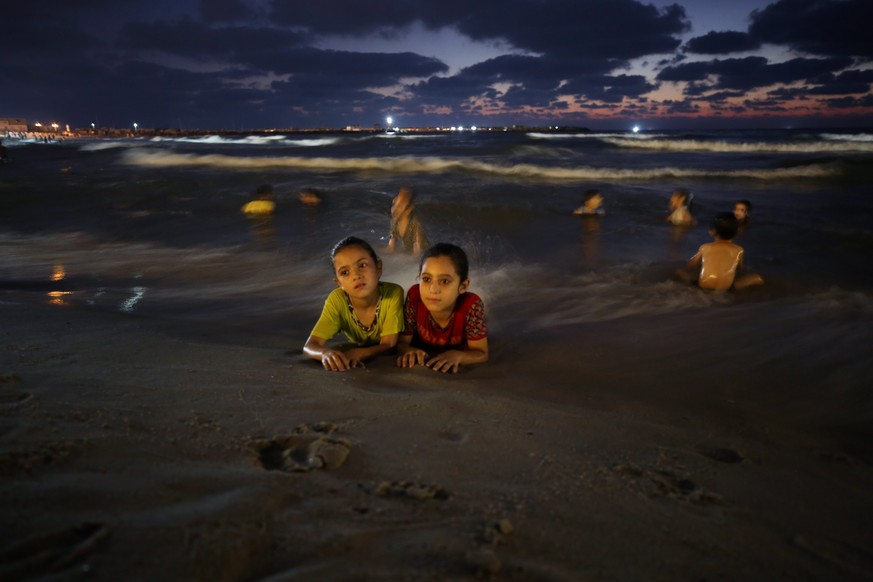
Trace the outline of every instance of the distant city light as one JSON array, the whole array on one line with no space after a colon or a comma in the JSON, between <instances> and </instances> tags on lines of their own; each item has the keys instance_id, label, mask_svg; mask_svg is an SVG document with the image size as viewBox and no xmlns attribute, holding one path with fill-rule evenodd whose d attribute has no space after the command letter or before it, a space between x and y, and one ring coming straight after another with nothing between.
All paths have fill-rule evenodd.
<instances>
[{"instance_id":1,"label":"distant city light","mask_svg":"<svg viewBox=\"0 0 873 582\"><path fill-rule=\"evenodd\" d=\"M136 132L138 127L138 123L134 122L133 125L134 132Z\"/></svg>"},{"instance_id":2,"label":"distant city light","mask_svg":"<svg viewBox=\"0 0 873 582\"><path fill-rule=\"evenodd\" d=\"M640 127L638 125L634 125L632 129L633 133L637 133L640 131Z\"/></svg>"},{"instance_id":3,"label":"distant city light","mask_svg":"<svg viewBox=\"0 0 873 582\"><path fill-rule=\"evenodd\" d=\"M477 130L477 126L474 125L473 127L472 125L470 129L473 131L476 131Z\"/></svg>"}]
</instances>

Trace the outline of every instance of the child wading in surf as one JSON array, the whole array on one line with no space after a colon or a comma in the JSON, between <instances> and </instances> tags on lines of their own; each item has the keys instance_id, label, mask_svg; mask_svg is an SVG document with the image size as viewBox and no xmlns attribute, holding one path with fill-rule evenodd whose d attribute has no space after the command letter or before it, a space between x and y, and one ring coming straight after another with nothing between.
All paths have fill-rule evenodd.
<instances>
[{"instance_id":1,"label":"child wading in surf","mask_svg":"<svg viewBox=\"0 0 873 582\"><path fill-rule=\"evenodd\" d=\"M408 253L417 254L422 252L429 244L425 231L415 212L414 203L414 195L408 187L403 187L392 201L390 235L386 251L391 254L396 250Z\"/></svg>"}]
</instances>

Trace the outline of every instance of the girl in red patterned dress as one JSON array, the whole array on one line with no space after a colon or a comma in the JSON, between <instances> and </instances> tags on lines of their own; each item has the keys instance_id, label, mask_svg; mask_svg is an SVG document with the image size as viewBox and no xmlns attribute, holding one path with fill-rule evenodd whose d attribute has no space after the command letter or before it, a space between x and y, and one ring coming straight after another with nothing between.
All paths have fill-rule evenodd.
<instances>
[{"instance_id":1,"label":"girl in red patterned dress","mask_svg":"<svg viewBox=\"0 0 873 582\"><path fill-rule=\"evenodd\" d=\"M461 364L482 363L488 361L488 345L484 306L483 302L476 294L467 292L469 285L467 256L461 248L448 243L438 243L426 251L421 257L419 283L409 289L404 307L405 331L399 336L397 365L401 367L411 367L423 365L440 372L457 372ZM427 351L436 351L433 356Z\"/></svg>"}]
</instances>

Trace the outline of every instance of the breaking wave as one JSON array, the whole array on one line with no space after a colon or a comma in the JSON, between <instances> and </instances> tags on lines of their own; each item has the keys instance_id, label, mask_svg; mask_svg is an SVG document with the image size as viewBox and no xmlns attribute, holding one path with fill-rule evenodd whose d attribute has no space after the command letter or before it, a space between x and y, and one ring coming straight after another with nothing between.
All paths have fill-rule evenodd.
<instances>
[{"instance_id":1,"label":"breaking wave","mask_svg":"<svg viewBox=\"0 0 873 582\"><path fill-rule=\"evenodd\" d=\"M787 153L791 154L824 153L847 153L852 152L873 153L873 139L867 140L842 138L838 140L789 143L743 142L661 139L629 139L625 137L603 136L603 141L617 147L680 152L746 153Z\"/></svg>"},{"instance_id":2,"label":"breaking wave","mask_svg":"<svg viewBox=\"0 0 873 582\"><path fill-rule=\"evenodd\" d=\"M194 137L184 136L170 138L166 137L154 137L150 141L155 142L188 143L206 145L264 145L269 146L282 145L308 147L326 146L335 144L342 139L336 136L300 139L291 139L283 134L265 136L253 135L237 138L230 138L217 135L210 135Z\"/></svg>"},{"instance_id":3,"label":"breaking wave","mask_svg":"<svg viewBox=\"0 0 873 582\"><path fill-rule=\"evenodd\" d=\"M726 178L772 180L822 178L834 177L842 173L838 164L811 164L787 168L763 169L694 169L667 167L633 169L583 166L557 167L529 164L502 165L468 159L457 159L438 157L390 157L356 158L277 156L248 157L219 154L202 155L189 153L161 152L133 149L122 154L122 163L140 167L163 168L196 167L212 167L226 169L251 170L274 168L327 172L383 172L395 174L426 174L469 173L515 179L531 178L561 180L648 180L662 178Z\"/></svg>"}]
</instances>

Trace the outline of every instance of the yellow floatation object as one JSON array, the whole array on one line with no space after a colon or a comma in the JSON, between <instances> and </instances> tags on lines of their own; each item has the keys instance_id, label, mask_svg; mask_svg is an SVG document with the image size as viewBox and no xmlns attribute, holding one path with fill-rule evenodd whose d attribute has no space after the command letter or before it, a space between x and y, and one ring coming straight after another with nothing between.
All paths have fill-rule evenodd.
<instances>
[{"instance_id":1,"label":"yellow floatation object","mask_svg":"<svg viewBox=\"0 0 873 582\"><path fill-rule=\"evenodd\" d=\"M275 209L275 202L271 200L254 200L249 202L242 207L242 211L248 215L263 215L272 214Z\"/></svg>"}]
</instances>

